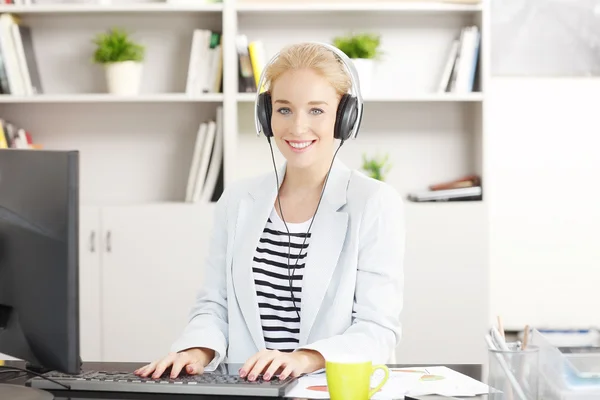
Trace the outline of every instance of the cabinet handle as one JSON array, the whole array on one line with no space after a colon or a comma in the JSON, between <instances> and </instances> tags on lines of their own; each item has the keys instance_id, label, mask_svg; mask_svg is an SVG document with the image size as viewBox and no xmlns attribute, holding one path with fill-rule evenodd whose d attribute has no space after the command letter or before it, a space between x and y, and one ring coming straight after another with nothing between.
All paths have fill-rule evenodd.
<instances>
[{"instance_id":1,"label":"cabinet handle","mask_svg":"<svg viewBox=\"0 0 600 400\"><path fill-rule=\"evenodd\" d=\"M93 229L90 234L90 252L94 253L95 251L95 232Z\"/></svg>"},{"instance_id":2,"label":"cabinet handle","mask_svg":"<svg viewBox=\"0 0 600 400\"><path fill-rule=\"evenodd\" d=\"M112 247L111 242L111 231L107 231L106 238L106 250L107 252L111 252Z\"/></svg>"}]
</instances>

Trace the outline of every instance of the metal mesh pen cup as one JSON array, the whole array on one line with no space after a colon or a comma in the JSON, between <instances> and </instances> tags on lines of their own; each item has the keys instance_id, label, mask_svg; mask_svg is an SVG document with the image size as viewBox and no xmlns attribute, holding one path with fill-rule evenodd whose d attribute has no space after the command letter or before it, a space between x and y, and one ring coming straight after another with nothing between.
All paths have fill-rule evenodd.
<instances>
[{"instance_id":1,"label":"metal mesh pen cup","mask_svg":"<svg viewBox=\"0 0 600 400\"><path fill-rule=\"evenodd\" d=\"M502 350L488 349L489 363L488 374L489 400L538 400L539 392L539 349L534 346L529 346L524 350L518 349Z\"/></svg>"}]
</instances>

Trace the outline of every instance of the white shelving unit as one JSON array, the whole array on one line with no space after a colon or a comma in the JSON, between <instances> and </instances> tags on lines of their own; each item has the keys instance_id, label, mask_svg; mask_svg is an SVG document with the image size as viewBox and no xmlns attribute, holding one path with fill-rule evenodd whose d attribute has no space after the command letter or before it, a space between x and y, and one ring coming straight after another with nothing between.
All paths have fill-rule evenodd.
<instances>
[{"instance_id":1,"label":"white shelving unit","mask_svg":"<svg viewBox=\"0 0 600 400\"><path fill-rule=\"evenodd\" d=\"M403 194L473 172L481 174L485 183L485 111L489 45L487 21L487 0L481 5L416 2L267 2L255 5L224 0L224 4L174 5L163 3L133 3L115 0L112 5L84 4L36 4L29 6L0 5L0 12L16 13L31 30L45 94L28 97L0 96L0 116L26 128L44 148L81 150L81 224L82 314L84 359L146 361L163 355L185 322L185 316L197 288L212 223L212 204L196 205L183 203L196 132L201 121L214 117L218 106L224 107L225 185L273 169L268 144L254 133L253 94L238 93L238 64L234 36L244 33L251 40L263 40L268 58L287 43L308 40L331 41L334 36L354 31L381 32L384 57L378 65L376 87L366 99L362 129L356 141L347 143L337 156L352 168L360 168L363 154L389 153L393 168L386 179ZM487 239L487 203L483 202L406 204L408 231L404 325L404 339L397 358L406 363L485 362L483 335L487 322ZM91 62L93 35L112 26L123 26L148 47L140 96L119 97L106 94L103 70ZM223 31L224 92L192 97L184 94L192 36L195 27ZM457 94L435 92L452 41L466 24L480 25L483 35L480 70L475 93ZM147 340L140 334L146 317L154 325L170 327ZM177 310L180 319L173 319L172 310ZM283 161L276 150L276 162Z\"/></svg>"},{"instance_id":2,"label":"white shelving unit","mask_svg":"<svg viewBox=\"0 0 600 400\"><path fill-rule=\"evenodd\" d=\"M223 4L216 3L212 4L187 5L183 4L171 4L160 2L149 2L147 3L130 3L105 5L89 3L89 4L66 3L21 5L0 5L0 13L9 12L15 14L24 14L28 15L45 14L51 14L55 15L64 14L101 14L134 13L140 14L147 13L221 13L223 10Z\"/></svg>"}]
</instances>

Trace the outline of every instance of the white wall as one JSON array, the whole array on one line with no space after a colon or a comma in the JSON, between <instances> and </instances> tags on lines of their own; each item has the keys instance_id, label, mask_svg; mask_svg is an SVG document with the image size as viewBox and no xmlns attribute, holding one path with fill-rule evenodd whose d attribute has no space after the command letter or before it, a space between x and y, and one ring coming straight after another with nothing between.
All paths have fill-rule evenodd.
<instances>
[{"instance_id":1,"label":"white wall","mask_svg":"<svg viewBox=\"0 0 600 400\"><path fill-rule=\"evenodd\" d=\"M600 282L600 117L599 108L600 80L588 78L493 78L488 89L490 105L487 123L486 162L487 177L486 192L490 207L490 285L491 317L502 314L507 329L523 329L524 325L560 327L600 325L600 297L597 293Z\"/></svg>"}]
</instances>

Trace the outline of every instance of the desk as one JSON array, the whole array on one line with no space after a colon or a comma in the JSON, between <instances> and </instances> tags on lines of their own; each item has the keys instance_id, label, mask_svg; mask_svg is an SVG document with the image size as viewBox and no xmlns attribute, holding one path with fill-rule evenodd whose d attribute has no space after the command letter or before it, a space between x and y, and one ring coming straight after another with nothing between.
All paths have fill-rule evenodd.
<instances>
[{"instance_id":1,"label":"desk","mask_svg":"<svg viewBox=\"0 0 600 400\"><path fill-rule=\"evenodd\" d=\"M256 400L256 397L204 396L177 395L177 396L167 394L127 393L121 393L117 394L98 392L73 392L58 391L52 392L57 400L109 399L122 400L171 400L175 399L188 400L203 400L207 399L224 400L230 399L241 400ZM84 370L117 371L122 371L131 372L146 364L144 363L102 362L86 362L82 365ZM446 366L459 372L481 381L482 366L477 364L443 364ZM5 366L13 366L24 368L26 363L19 361L8 361ZM24 385L27 378L24 377L10 381L4 381L3 383L19 384ZM413 364L408 365L398 364L390 364L389 367L394 367L399 368L411 366L420 366ZM423 396L418 399L438 399L441 397L435 396ZM469 399L476 400L481 397L471 398Z\"/></svg>"}]
</instances>

